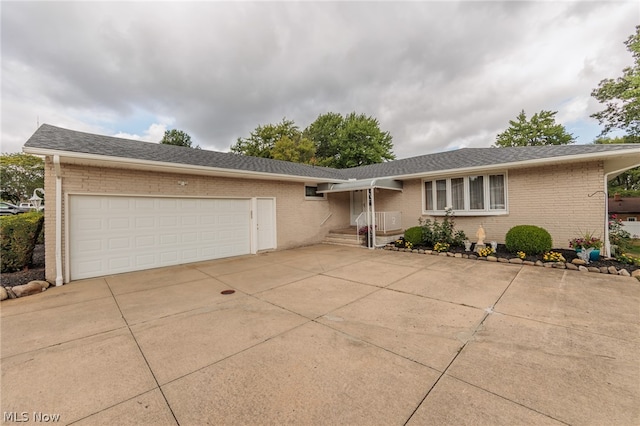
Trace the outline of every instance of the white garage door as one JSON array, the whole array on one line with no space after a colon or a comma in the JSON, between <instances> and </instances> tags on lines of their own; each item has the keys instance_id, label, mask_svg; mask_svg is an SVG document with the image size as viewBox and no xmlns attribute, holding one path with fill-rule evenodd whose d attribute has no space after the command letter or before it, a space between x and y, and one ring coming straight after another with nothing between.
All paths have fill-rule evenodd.
<instances>
[{"instance_id":1,"label":"white garage door","mask_svg":"<svg viewBox=\"0 0 640 426\"><path fill-rule=\"evenodd\" d=\"M70 195L69 200L69 252L70 278L74 280L85 278L246 254L250 254L251 201L247 199L200 199Z\"/></svg>"}]
</instances>

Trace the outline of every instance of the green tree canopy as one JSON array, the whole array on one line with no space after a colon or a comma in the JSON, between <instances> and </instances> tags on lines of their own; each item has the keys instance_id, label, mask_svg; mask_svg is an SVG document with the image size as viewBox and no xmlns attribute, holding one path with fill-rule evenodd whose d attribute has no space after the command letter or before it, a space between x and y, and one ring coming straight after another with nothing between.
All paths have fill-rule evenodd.
<instances>
[{"instance_id":1,"label":"green tree canopy","mask_svg":"<svg viewBox=\"0 0 640 426\"><path fill-rule=\"evenodd\" d=\"M1 198L15 204L30 199L35 188L44 188L44 161L42 158L27 154L22 153L0 154L0 174Z\"/></svg>"},{"instance_id":2,"label":"green tree canopy","mask_svg":"<svg viewBox=\"0 0 640 426\"><path fill-rule=\"evenodd\" d=\"M624 130L629 135L640 137L640 25L636 27L636 32L624 42L634 59L634 64L623 69L623 75L615 79L605 79L600 82L597 88L592 91L591 95L604 105L605 109L592 115L604 128L601 135L605 135L616 129Z\"/></svg>"},{"instance_id":3,"label":"green tree canopy","mask_svg":"<svg viewBox=\"0 0 640 426\"><path fill-rule=\"evenodd\" d=\"M574 142L573 135L566 132L564 126L555 122L555 116L558 111L547 111L543 110L535 114L528 121L524 110L522 110L515 120L509 120L510 127L502 133L498 134L494 146L499 147L524 146L559 145L569 144Z\"/></svg>"},{"instance_id":4,"label":"green tree canopy","mask_svg":"<svg viewBox=\"0 0 640 426\"><path fill-rule=\"evenodd\" d=\"M390 133L381 131L377 119L360 114L352 113L345 116L332 112L321 115L301 133L293 121L285 118L279 124L260 125L246 138L239 138L231 148L232 152L244 155L276 159L304 163L309 163L338 168L344 168L377 163L394 159L392 140Z\"/></svg>"},{"instance_id":5,"label":"green tree canopy","mask_svg":"<svg viewBox=\"0 0 640 426\"><path fill-rule=\"evenodd\" d=\"M293 139L288 136L284 136L275 143L271 153L273 159L299 163L311 164L315 158L316 147L312 141L300 135Z\"/></svg>"},{"instance_id":6,"label":"green tree canopy","mask_svg":"<svg viewBox=\"0 0 640 426\"><path fill-rule=\"evenodd\" d=\"M332 157L333 155L332 141L335 141L339 139L339 131L343 124L344 119L341 114L330 112L321 115L303 131L303 135L314 142L316 146L316 153L317 157L323 159Z\"/></svg>"},{"instance_id":7,"label":"green tree canopy","mask_svg":"<svg viewBox=\"0 0 640 426\"><path fill-rule=\"evenodd\" d=\"M640 168L634 168L622 173L608 182L608 193L611 196L617 193L626 197L640 197ZM640 143L640 136L626 135L614 138L606 137L600 137L595 140L593 144L610 144L633 143Z\"/></svg>"},{"instance_id":8,"label":"green tree canopy","mask_svg":"<svg viewBox=\"0 0 640 426\"><path fill-rule=\"evenodd\" d=\"M197 145L192 147L192 141L190 135L181 130L173 129L171 130L166 130L162 139L160 143L170 145L188 147L197 149L201 148Z\"/></svg>"},{"instance_id":9,"label":"green tree canopy","mask_svg":"<svg viewBox=\"0 0 640 426\"><path fill-rule=\"evenodd\" d=\"M353 112L343 117L339 114L331 113L320 115L303 133L316 144L318 163L325 166L337 168L347 168L378 163L394 159L392 137L389 132L385 132L381 130L377 119Z\"/></svg>"},{"instance_id":10,"label":"green tree canopy","mask_svg":"<svg viewBox=\"0 0 640 426\"><path fill-rule=\"evenodd\" d=\"M273 150L277 142L286 136L291 141L298 141L301 137L301 133L293 121L283 118L282 122L275 124L259 125L255 130L251 132L249 138L238 138L236 143L231 146L230 150L235 153L249 156L267 158L274 158L273 154Z\"/></svg>"}]
</instances>

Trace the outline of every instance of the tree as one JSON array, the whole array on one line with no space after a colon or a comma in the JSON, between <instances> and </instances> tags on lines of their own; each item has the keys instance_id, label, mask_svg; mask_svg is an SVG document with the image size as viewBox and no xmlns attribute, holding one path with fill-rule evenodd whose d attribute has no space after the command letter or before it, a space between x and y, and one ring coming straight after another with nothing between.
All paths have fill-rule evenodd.
<instances>
[{"instance_id":1,"label":"tree","mask_svg":"<svg viewBox=\"0 0 640 426\"><path fill-rule=\"evenodd\" d=\"M516 121L512 120L509 121L510 127L502 133L498 134L494 146L499 147L526 146L557 145L563 145L573 143L574 141L573 135L566 132L565 127L555 122L555 116L558 111L547 111L543 110L533 115L528 122L523 109L517 117Z\"/></svg>"},{"instance_id":2,"label":"tree","mask_svg":"<svg viewBox=\"0 0 640 426\"><path fill-rule=\"evenodd\" d=\"M640 196L640 167L625 171L608 182L608 191L609 195L619 194L626 197L636 197ZM610 144L633 143L640 143L640 136L626 135L614 138L604 137L600 137L595 140L593 144Z\"/></svg>"},{"instance_id":3,"label":"tree","mask_svg":"<svg viewBox=\"0 0 640 426\"><path fill-rule=\"evenodd\" d=\"M611 79L605 79L600 82L597 88L590 94L605 106L604 110L591 115L591 117L596 118L604 127L601 137L616 129L624 130L629 135L640 137L640 25L636 27L636 32L624 42L634 59L634 65L623 69L623 75L615 80Z\"/></svg>"},{"instance_id":4,"label":"tree","mask_svg":"<svg viewBox=\"0 0 640 426\"><path fill-rule=\"evenodd\" d=\"M271 152L273 160L274 159L299 163L304 163L309 164L313 162L315 158L316 148L313 142L310 140L301 136L292 139L288 136L284 136L275 143Z\"/></svg>"},{"instance_id":5,"label":"tree","mask_svg":"<svg viewBox=\"0 0 640 426\"><path fill-rule=\"evenodd\" d=\"M346 168L378 163L394 159L392 137L389 132L383 132L379 127L378 119L353 112L343 117L339 114L329 112L320 116L306 128L303 134L315 142L318 164L336 168Z\"/></svg>"},{"instance_id":6,"label":"tree","mask_svg":"<svg viewBox=\"0 0 640 426\"><path fill-rule=\"evenodd\" d=\"M191 137L186 132L179 130L174 129L170 130L166 130L162 139L160 143L170 145L188 147L198 149L200 149L199 145L193 146L192 145Z\"/></svg>"},{"instance_id":7,"label":"tree","mask_svg":"<svg viewBox=\"0 0 640 426\"><path fill-rule=\"evenodd\" d=\"M282 138L287 137L292 141L298 140L301 136L300 131L293 121L283 118L282 122L277 124L260 125L250 134L249 138L238 138L236 144L232 145L230 150L235 153L249 156L267 158L273 158L273 150L277 142Z\"/></svg>"},{"instance_id":8,"label":"tree","mask_svg":"<svg viewBox=\"0 0 640 426\"><path fill-rule=\"evenodd\" d=\"M1 198L15 204L28 199L32 197L34 189L39 188L44 188L44 161L42 158L22 153L0 154L0 170Z\"/></svg>"},{"instance_id":9,"label":"tree","mask_svg":"<svg viewBox=\"0 0 640 426\"><path fill-rule=\"evenodd\" d=\"M338 133L342 125L344 120L341 114L330 112L321 115L303 131L304 136L313 141L316 147L316 154L318 158L328 158L333 157L331 145L331 141L337 140L339 136Z\"/></svg>"},{"instance_id":10,"label":"tree","mask_svg":"<svg viewBox=\"0 0 640 426\"><path fill-rule=\"evenodd\" d=\"M390 133L381 131L377 119L360 114L352 113L344 117L335 113L327 113L320 116L301 133L293 121L284 118L281 123L258 126L247 138L238 138L237 142L231 147L231 151L239 154L258 157L271 158L303 163L310 163L337 168L354 167L394 159L392 140Z\"/></svg>"}]
</instances>

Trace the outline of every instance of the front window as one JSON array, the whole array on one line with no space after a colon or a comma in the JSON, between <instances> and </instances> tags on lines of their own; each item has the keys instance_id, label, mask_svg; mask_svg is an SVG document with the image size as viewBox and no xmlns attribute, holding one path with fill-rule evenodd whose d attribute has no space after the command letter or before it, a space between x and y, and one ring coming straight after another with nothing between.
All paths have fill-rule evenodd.
<instances>
[{"instance_id":1,"label":"front window","mask_svg":"<svg viewBox=\"0 0 640 426\"><path fill-rule=\"evenodd\" d=\"M456 214L468 215L501 214L507 213L507 196L506 174L474 175L424 181L424 214L444 214L446 206L450 206Z\"/></svg>"},{"instance_id":2,"label":"front window","mask_svg":"<svg viewBox=\"0 0 640 426\"><path fill-rule=\"evenodd\" d=\"M433 183L432 181L428 181L426 182L425 183L425 191L426 209L429 210L434 210L433 206Z\"/></svg>"},{"instance_id":3,"label":"front window","mask_svg":"<svg viewBox=\"0 0 640 426\"><path fill-rule=\"evenodd\" d=\"M484 210L485 206L484 201L484 181L483 176L469 176L469 188L470 210Z\"/></svg>"},{"instance_id":4,"label":"front window","mask_svg":"<svg viewBox=\"0 0 640 426\"><path fill-rule=\"evenodd\" d=\"M504 175L489 175L490 182L490 186L489 190L490 196L490 209L495 210L500 210L506 208L505 197L505 186Z\"/></svg>"},{"instance_id":5,"label":"front window","mask_svg":"<svg viewBox=\"0 0 640 426\"><path fill-rule=\"evenodd\" d=\"M464 178L455 178L451 180L451 207L455 210L465 210L465 201L464 192L465 194L464 185Z\"/></svg>"},{"instance_id":6,"label":"front window","mask_svg":"<svg viewBox=\"0 0 640 426\"><path fill-rule=\"evenodd\" d=\"M444 210L447 204L446 201L447 192L446 189L446 180L437 180L436 183L436 202L437 210Z\"/></svg>"}]
</instances>

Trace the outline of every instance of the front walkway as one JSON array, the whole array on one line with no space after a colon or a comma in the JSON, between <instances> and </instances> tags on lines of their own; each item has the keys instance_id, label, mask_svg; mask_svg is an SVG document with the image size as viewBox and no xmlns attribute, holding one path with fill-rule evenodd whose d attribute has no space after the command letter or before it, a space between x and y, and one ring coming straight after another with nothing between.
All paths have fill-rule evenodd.
<instances>
[{"instance_id":1,"label":"front walkway","mask_svg":"<svg viewBox=\"0 0 640 426\"><path fill-rule=\"evenodd\" d=\"M24 298L1 302L2 409L5 423L25 417L33 421L41 414L60 414L60 424L114 425L136 424L350 424L354 425L533 424L640 425L640 284L633 278L403 253L323 245L305 248L80 281ZM237 290L232 295L220 294L225 289Z\"/></svg>"}]
</instances>

